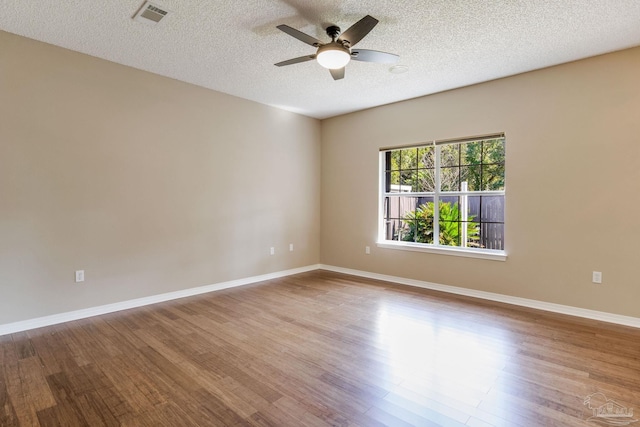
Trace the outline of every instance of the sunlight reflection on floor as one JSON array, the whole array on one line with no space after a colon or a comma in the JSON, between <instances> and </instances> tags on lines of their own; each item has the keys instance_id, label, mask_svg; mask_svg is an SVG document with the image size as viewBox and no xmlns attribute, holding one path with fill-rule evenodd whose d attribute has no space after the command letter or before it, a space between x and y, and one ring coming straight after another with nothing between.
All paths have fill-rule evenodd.
<instances>
[{"instance_id":1,"label":"sunlight reflection on floor","mask_svg":"<svg viewBox=\"0 0 640 427\"><path fill-rule=\"evenodd\" d=\"M487 327L487 334L476 331L465 331L448 326L447 322L456 322L450 318L434 319L427 311L422 319L413 313L407 314L407 305L397 306L385 301L380 307L377 322L377 344L387 359L385 364L387 368L386 378L404 388L428 397L436 393L451 396L469 405L477 406L495 382L508 359L509 350L504 348L508 338L508 331L493 326Z\"/></svg>"}]
</instances>

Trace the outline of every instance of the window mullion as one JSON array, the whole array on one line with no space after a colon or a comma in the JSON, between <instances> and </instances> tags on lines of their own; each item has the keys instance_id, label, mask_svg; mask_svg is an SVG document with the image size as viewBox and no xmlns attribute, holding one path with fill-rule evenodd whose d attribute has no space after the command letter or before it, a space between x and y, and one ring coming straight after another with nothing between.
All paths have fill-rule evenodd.
<instances>
[{"instance_id":1,"label":"window mullion","mask_svg":"<svg viewBox=\"0 0 640 427\"><path fill-rule=\"evenodd\" d=\"M434 206L433 213L434 217L433 224L433 244L437 246L439 243L439 196L441 188L440 187L441 183L440 170L441 163L440 160L441 146L435 146L435 178L434 201Z\"/></svg>"},{"instance_id":2,"label":"window mullion","mask_svg":"<svg viewBox=\"0 0 640 427\"><path fill-rule=\"evenodd\" d=\"M391 169L390 159L391 157L390 151L388 157L386 152L381 152L379 159L379 191L380 195L378 208L380 217L384 219L378 222L378 239L381 239L383 235L385 240L387 236L386 231L387 218L385 215L385 207L388 203L386 198L387 186L390 186L391 174L388 175L384 172L386 168ZM387 166L387 161L389 162Z\"/></svg>"},{"instance_id":3,"label":"window mullion","mask_svg":"<svg viewBox=\"0 0 640 427\"><path fill-rule=\"evenodd\" d=\"M482 142L481 145L480 167L480 190L484 190L485 189L483 184L484 182L484 142Z\"/></svg>"},{"instance_id":4,"label":"window mullion","mask_svg":"<svg viewBox=\"0 0 640 427\"><path fill-rule=\"evenodd\" d=\"M413 238L414 242L418 242L418 232L419 228L418 223L419 223L418 218L418 198L415 198L414 207L414 229ZM413 179L412 189L417 188L418 174L419 150L416 146L415 151L415 164L413 169L412 167L412 172L414 180Z\"/></svg>"}]
</instances>

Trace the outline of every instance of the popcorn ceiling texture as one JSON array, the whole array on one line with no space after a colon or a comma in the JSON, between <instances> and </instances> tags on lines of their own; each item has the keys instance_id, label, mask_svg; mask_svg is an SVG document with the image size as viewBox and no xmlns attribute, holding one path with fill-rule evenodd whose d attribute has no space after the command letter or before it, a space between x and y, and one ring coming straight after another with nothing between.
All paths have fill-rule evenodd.
<instances>
[{"instance_id":1,"label":"popcorn ceiling texture","mask_svg":"<svg viewBox=\"0 0 640 427\"><path fill-rule=\"evenodd\" d=\"M99 1L71 0L48 2L37 0L0 0L0 29L111 61L313 117L324 118L503 77L587 57L640 45L640 0L403 0L370 0L347 1L267 0L218 1L206 0L159 0L155 3L172 12L156 26L134 22L132 18L143 0L115 0ZM286 24L323 40L327 39L324 28L333 23L345 30L368 13L381 21L357 47L400 54L400 64L410 68L405 74L390 74L389 65L353 62L347 66L345 80L336 81L314 61L278 68L273 63L315 52L313 48L277 30L275 25Z\"/></svg>"}]
</instances>

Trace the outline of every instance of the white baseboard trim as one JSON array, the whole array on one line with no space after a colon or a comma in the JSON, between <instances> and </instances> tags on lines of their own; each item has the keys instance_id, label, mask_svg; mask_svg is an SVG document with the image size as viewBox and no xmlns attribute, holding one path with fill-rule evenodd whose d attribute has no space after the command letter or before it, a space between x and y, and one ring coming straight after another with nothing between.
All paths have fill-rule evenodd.
<instances>
[{"instance_id":1,"label":"white baseboard trim","mask_svg":"<svg viewBox=\"0 0 640 427\"><path fill-rule=\"evenodd\" d=\"M0 324L0 336L57 324L90 317L148 305L206 293L255 283L319 269L321 265L317 264L298 268L245 278L203 286L166 293L94 307L83 309L5 324Z\"/></svg>"},{"instance_id":2,"label":"white baseboard trim","mask_svg":"<svg viewBox=\"0 0 640 427\"><path fill-rule=\"evenodd\" d=\"M515 305L605 322L640 328L640 318L620 315L558 304L470 289L387 275L321 264L317 264L298 268L208 285L141 298L68 312L0 325L0 336L90 317L182 298L225 289L232 288L320 269L367 278L472 297Z\"/></svg>"},{"instance_id":3,"label":"white baseboard trim","mask_svg":"<svg viewBox=\"0 0 640 427\"><path fill-rule=\"evenodd\" d=\"M499 302L563 314L605 322L640 328L640 318L632 317L552 303L494 293L445 285L423 281L345 268L328 265L320 265L320 269L367 278L385 281L439 291L466 296Z\"/></svg>"}]
</instances>

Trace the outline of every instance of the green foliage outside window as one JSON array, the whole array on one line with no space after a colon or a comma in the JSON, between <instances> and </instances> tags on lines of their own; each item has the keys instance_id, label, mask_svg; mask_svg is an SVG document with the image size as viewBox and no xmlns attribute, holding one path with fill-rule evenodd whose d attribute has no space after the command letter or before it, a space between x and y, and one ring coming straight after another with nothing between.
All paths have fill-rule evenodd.
<instances>
[{"instance_id":1,"label":"green foliage outside window","mask_svg":"<svg viewBox=\"0 0 640 427\"><path fill-rule=\"evenodd\" d=\"M459 208L457 203L439 202L439 244L449 246L461 246L462 231L461 227L467 226L467 247L477 247L479 240L479 227L478 223L472 222L474 218L473 216L467 218L468 223L460 222L460 215ZM434 202L428 202L418 207L414 212L410 212L405 216L404 221L407 227L402 236L402 240L421 243L433 244L433 236Z\"/></svg>"},{"instance_id":2,"label":"green foliage outside window","mask_svg":"<svg viewBox=\"0 0 640 427\"><path fill-rule=\"evenodd\" d=\"M491 139L487 140L455 144L448 144L441 146L440 167L440 190L445 191L461 191L461 182L467 182L469 191L483 191L504 190L504 167L505 162L504 139ZM435 167L435 147L430 146L391 151L390 163L387 166L389 173L389 184L404 186L414 192L436 192Z\"/></svg>"}]
</instances>

